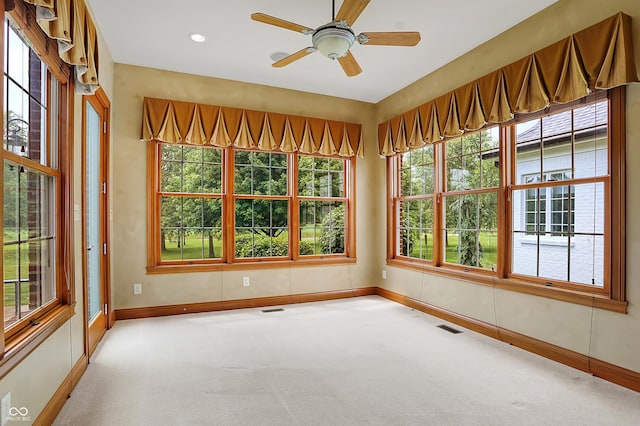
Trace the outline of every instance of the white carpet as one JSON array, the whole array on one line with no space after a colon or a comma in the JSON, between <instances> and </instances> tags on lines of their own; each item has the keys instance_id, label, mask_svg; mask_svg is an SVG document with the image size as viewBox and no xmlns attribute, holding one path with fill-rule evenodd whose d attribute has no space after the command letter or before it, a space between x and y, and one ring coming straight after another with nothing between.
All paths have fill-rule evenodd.
<instances>
[{"instance_id":1,"label":"white carpet","mask_svg":"<svg viewBox=\"0 0 640 426\"><path fill-rule=\"evenodd\" d=\"M446 322L376 296L284 306L284 311L268 313L253 309L117 322L98 347L84 376L63 408L54 425L409 425L640 425L640 394L451 324L465 333L454 335L435 326Z\"/></svg>"}]
</instances>

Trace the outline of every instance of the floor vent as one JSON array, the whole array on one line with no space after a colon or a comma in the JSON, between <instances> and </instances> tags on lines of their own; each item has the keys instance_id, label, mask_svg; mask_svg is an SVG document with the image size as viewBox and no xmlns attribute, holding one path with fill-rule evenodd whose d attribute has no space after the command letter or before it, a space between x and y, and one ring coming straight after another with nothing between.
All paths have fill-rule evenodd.
<instances>
[{"instance_id":1,"label":"floor vent","mask_svg":"<svg viewBox=\"0 0 640 426\"><path fill-rule=\"evenodd\" d=\"M270 309L265 309L261 311L264 313L268 313L284 311L284 309L282 308L274 308Z\"/></svg>"},{"instance_id":2,"label":"floor vent","mask_svg":"<svg viewBox=\"0 0 640 426\"><path fill-rule=\"evenodd\" d=\"M449 332L453 334L458 334L463 332L449 326L442 324L444 325L438 325L437 327Z\"/></svg>"}]
</instances>

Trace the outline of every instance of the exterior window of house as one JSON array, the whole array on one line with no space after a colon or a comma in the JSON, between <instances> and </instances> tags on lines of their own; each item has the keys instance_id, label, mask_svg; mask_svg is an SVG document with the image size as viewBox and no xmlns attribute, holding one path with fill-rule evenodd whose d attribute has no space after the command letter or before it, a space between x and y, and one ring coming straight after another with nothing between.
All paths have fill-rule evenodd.
<instances>
[{"instance_id":1,"label":"exterior window of house","mask_svg":"<svg viewBox=\"0 0 640 426\"><path fill-rule=\"evenodd\" d=\"M541 234L553 236L567 236L569 232L574 232L575 214L575 187L558 186L544 189L529 189L526 191L525 208L525 227L527 235L536 235ZM565 180L568 175L568 171L552 173L545 176L547 181ZM538 175L530 175L528 176L523 176L523 184L538 183Z\"/></svg>"},{"instance_id":2,"label":"exterior window of house","mask_svg":"<svg viewBox=\"0 0 640 426\"><path fill-rule=\"evenodd\" d=\"M4 25L4 137L1 153L3 165L3 304L4 342L19 341L30 325L41 321L43 317L52 313L63 315L59 308L70 300L63 272L66 260L61 247L69 241L63 226L65 214L63 177L68 169L67 142L58 140L69 124L63 111L69 85L61 83L50 71L47 65L36 53L26 35L15 29L6 19Z\"/></svg>"},{"instance_id":3,"label":"exterior window of house","mask_svg":"<svg viewBox=\"0 0 640 426\"><path fill-rule=\"evenodd\" d=\"M389 226L388 263L471 279L537 294L591 305L593 295L608 296L612 303L601 305L616 310L624 310L624 273L619 270L624 263L624 89L614 89L607 92L597 92L573 103L554 106L540 112L518 116L511 122L469 133L389 158ZM586 297L573 297L581 291Z\"/></svg>"},{"instance_id":4,"label":"exterior window of house","mask_svg":"<svg viewBox=\"0 0 640 426\"><path fill-rule=\"evenodd\" d=\"M157 142L151 146L157 172L150 176L152 187L156 188L150 195L156 207L153 211L159 217L150 222L152 238L148 271L161 273L168 265L170 273L177 267L183 270L205 270L235 263L239 265L249 262L324 261L332 261L326 257L352 259L355 253L353 228L348 219L354 217L353 188L354 182L353 159L292 154L285 153L171 144Z\"/></svg>"}]
</instances>

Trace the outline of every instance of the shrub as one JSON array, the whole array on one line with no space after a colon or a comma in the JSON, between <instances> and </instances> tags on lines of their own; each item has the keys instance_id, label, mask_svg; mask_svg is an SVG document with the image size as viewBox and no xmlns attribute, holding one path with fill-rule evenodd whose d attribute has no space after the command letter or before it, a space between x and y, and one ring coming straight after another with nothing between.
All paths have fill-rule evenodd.
<instances>
[{"instance_id":1,"label":"shrub","mask_svg":"<svg viewBox=\"0 0 640 426\"><path fill-rule=\"evenodd\" d=\"M331 210L330 214L325 216L322 221L322 230L319 237L322 253L344 253L345 228L344 219L344 204L340 204Z\"/></svg>"}]
</instances>

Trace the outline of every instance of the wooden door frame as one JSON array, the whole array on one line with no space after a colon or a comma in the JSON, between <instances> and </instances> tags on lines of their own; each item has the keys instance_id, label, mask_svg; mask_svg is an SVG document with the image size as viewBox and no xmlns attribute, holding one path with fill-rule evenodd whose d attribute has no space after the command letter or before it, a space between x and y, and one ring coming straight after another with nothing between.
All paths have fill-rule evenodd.
<instances>
[{"instance_id":1,"label":"wooden door frame","mask_svg":"<svg viewBox=\"0 0 640 426\"><path fill-rule=\"evenodd\" d=\"M82 231L82 258L83 280L83 312L84 350L88 359L95 347L90 349L88 315L88 292L86 287L88 280L87 267L86 206L87 202L86 197L86 106L88 101L95 110L99 112L104 124L99 151L102 156L99 161L100 167L99 180L104 183L106 191L101 191L99 207L100 221L100 241L106 244L106 252L100 258L100 271L103 282L104 302L107 306L107 310L105 314L105 331L111 328L115 320L114 313L111 302L110 267L110 249L109 232L110 228L109 187L110 123L110 101L102 88L98 88L94 95L86 95L82 97L82 170L81 174L82 186Z\"/></svg>"}]
</instances>

